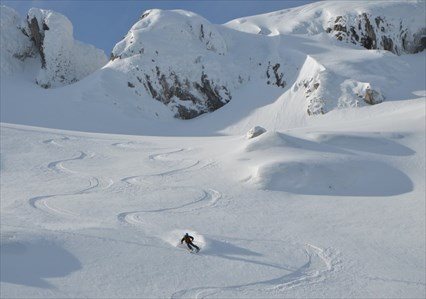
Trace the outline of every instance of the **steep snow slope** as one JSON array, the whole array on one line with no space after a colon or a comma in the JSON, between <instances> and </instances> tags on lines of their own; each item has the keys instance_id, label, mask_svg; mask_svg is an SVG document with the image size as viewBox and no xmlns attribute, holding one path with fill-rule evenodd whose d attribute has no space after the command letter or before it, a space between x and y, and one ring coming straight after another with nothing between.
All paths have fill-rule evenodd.
<instances>
[{"instance_id":1,"label":"steep snow slope","mask_svg":"<svg viewBox=\"0 0 426 299\"><path fill-rule=\"evenodd\" d=\"M233 20L224 25L228 27L245 32L272 36L285 34L310 35L315 35L326 32L334 38L362 46L368 49L385 49L397 54L421 52L426 46L426 16L425 1L414 0L412 1L346 1L342 2L330 1L323 1L303 6L256 16L242 18Z\"/></svg>"},{"instance_id":2,"label":"steep snow slope","mask_svg":"<svg viewBox=\"0 0 426 299\"><path fill-rule=\"evenodd\" d=\"M73 37L73 28L71 22L64 16L54 11L31 8L27 15L26 21L22 20L14 10L5 6L1 6L1 34L2 38L1 47L2 58L1 69L2 75L5 76L17 73L16 65L21 64L28 64L32 65L34 59L27 59L30 57L37 58L40 62L41 66L37 66L38 72L35 79L36 83L45 88L63 86L78 81L103 66L107 61L106 57L103 51L77 41Z\"/></svg>"}]
</instances>

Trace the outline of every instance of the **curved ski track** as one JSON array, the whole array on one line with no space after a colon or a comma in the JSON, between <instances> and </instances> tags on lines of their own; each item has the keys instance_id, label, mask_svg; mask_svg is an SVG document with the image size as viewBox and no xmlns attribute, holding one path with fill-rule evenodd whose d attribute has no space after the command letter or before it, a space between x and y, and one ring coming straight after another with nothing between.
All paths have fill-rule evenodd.
<instances>
[{"instance_id":1,"label":"curved ski track","mask_svg":"<svg viewBox=\"0 0 426 299\"><path fill-rule=\"evenodd\" d=\"M303 248L308 261L298 268L289 273L272 279L250 282L246 284L241 284L228 286L218 287L215 286L199 287L181 290L172 294L171 299L180 298L204 298L208 296L216 295L223 291L237 291L235 292L251 291L272 292L275 294L286 291L286 290L303 285L312 284L325 280L329 275L337 270L340 263L340 260L335 257L337 254L330 249L325 250L317 246L307 243ZM218 297L227 297L218 295Z\"/></svg>"},{"instance_id":2,"label":"curved ski track","mask_svg":"<svg viewBox=\"0 0 426 299\"><path fill-rule=\"evenodd\" d=\"M51 214L58 214L64 216L70 216L75 217L79 215L70 211L56 207L48 203L48 199L56 197L79 195L90 193L94 190L98 188L102 188L102 190L108 189L114 182L110 179L105 180L101 178L84 174L83 175L88 178L89 186L78 190L74 192L65 193L51 194L33 197L28 200L29 203L33 208L40 209ZM69 169L64 166L63 163L69 161L78 160L82 160L88 157L93 157L94 154L89 155L81 150L79 156L71 158L60 160L55 161L48 163L47 167L52 170L59 173L63 173L80 174L80 173ZM47 140L42 143L44 143L51 140Z\"/></svg>"},{"instance_id":3,"label":"curved ski track","mask_svg":"<svg viewBox=\"0 0 426 299\"><path fill-rule=\"evenodd\" d=\"M201 161L199 160L182 159L181 161L194 161L189 165L185 166L153 174L145 174L129 176L120 179L120 181L125 183L128 185L137 185L138 179L142 179L145 182L152 183L148 180L144 180L144 178L155 177L161 177L170 176L175 174L184 172L191 169L191 170L196 166L201 164ZM175 150L167 152L148 155L149 160L156 161L176 161L172 159L163 159L165 158L160 159L159 157L166 157L173 154L181 152L191 150L182 148ZM215 162L209 162L193 170L200 170L212 166Z\"/></svg>"},{"instance_id":4,"label":"curved ski track","mask_svg":"<svg viewBox=\"0 0 426 299\"><path fill-rule=\"evenodd\" d=\"M121 222L135 225L135 224L139 225L144 222L137 219L141 219L137 214L148 213L165 212L180 213L184 213L191 212L202 209L210 207L214 207L217 203L222 197L222 193L212 189L207 190L203 190L203 196L191 202L186 203L178 206L158 209L146 210L142 210L126 212L121 213L117 215L117 219ZM206 202L205 204L198 206L196 205L202 202Z\"/></svg>"}]
</instances>

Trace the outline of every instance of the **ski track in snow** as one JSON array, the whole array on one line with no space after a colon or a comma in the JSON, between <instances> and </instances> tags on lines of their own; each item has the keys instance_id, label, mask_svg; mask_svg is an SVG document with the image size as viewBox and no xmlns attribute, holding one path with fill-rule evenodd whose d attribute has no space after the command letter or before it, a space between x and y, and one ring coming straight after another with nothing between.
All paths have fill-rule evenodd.
<instances>
[{"instance_id":1,"label":"ski track in snow","mask_svg":"<svg viewBox=\"0 0 426 299\"><path fill-rule=\"evenodd\" d=\"M120 179L120 181L125 183L129 185L137 185L141 179L145 182L150 182L145 178L156 177L163 177L171 175L175 175L175 174L184 172L187 170L200 170L212 166L215 162L210 162L195 169L196 166L201 164L201 160L184 159L178 160L166 158L170 155L182 152L192 150L190 149L181 148L179 149L161 153L153 154L148 156L149 160L155 161L168 162L173 162L177 161L181 162L186 161L191 161L193 162L189 165L165 171L153 174L145 174L129 176Z\"/></svg>"},{"instance_id":2,"label":"ski track in snow","mask_svg":"<svg viewBox=\"0 0 426 299\"><path fill-rule=\"evenodd\" d=\"M53 194L44 195L33 197L28 200L29 204L34 208L42 210L51 214L75 217L79 216L79 214L54 206L47 200L57 197L72 196L87 194L92 192L98 188L100 188L103 190L108 189L114 183L112 179L104 179L99 177L91 176L66 168L63 164L65 162L78 160L82 160L88 157L94 157L94 153L89 155L81 150L79 156L71 158L59 160L48 163L47 168L54 171L58 173L69 173L77 175L82 175L88 178L89 186L78 190L74 192ZM43 143L51 143L51 139L43 141ZM63 140L69 140L69 138L63 137L67 139L61 139Z\"/></svg>"},{"instance_id":3,"label":"ski track in snow","mask_svg":"<svg viewBox=\"0 0 426 299\"><path fill-rule=\"evenodd\" d=\"M172 161L172 159L167 159L168 156L177 153L191 150L189 149L182 148L178 149L162 153L153 154L149 155L149 159L151 160L155 160L160 161L158 160Z\"/></svg>"},{"instance_id":4,"label":"ski track in snow","mask_svg":"<svg viewBox=\"0 0 426 299\"><path fill-rule=\"evenodd\" d=\"M275 278L250 282L242 284L226 286L205 286L181 290L172 294L170 298L203 298L211 296L219 296L225 292L258 292L279 294L289 289L319 282L327 278L327 275L336 270L339 261L334 258L332 250L326 250L311 244L306 244L302 247L308 261L296 269L290 269L283 275ZM55 161L48 163L47 168L58 173L65 173L87 177L90 185L71 193L49 194L30 198L29 202L32 207L62 217L79 217L77 213L52 205L50 200L56 197L73 196L91 193L100 188L107 189L113 184L112 180L106 182L100 178L80 173L66 167L64 163L71 161L84 160L95 155L80 151L78 156ZM174 188L184 188L201 190L202 194L191 201L170 207L123 212L116 216L118 221L123 224L139 227L150 232L156 229L155 224L151 223L144 218L144 214L155 213L189 213L199 210L215 207L222 198L222 194L218 191L213 189L202 189L184 186L174 186ZM150 178L171 176L191 170L199 170L214 163L208 163L200 167L195 167L201 164L200 160L183 159L177 160L169 158L168 156L188 150L183 148L166 152L148 155L149 160L162 163L182 163L186 161L192 161L190 165L153 174L148 174L124 177L120 181L132 186L137 185L142 180L151 184ZM46 140L46 144L61 145L51 140Z\"/></svg>"},{"instance_id":5,"label":"ski track in snow","mask_svg":"<svg viewBox=\"0 0 426 299\"><path fill-rule=\"evenodd\" d=\"M199 159L192 164L191 165L175 169L154 174L146 174L131 176L125 177L119 180L129 185L136 185L138 184L140 180L147 181L149 182L149 180L144 180L144 178L155 177L161 177L165 176L172 175L191 169L200 164L200 163ZM200 169L210 166L213 163L209 163L199 168Z\"/></svg>"},{"instance_id":6,"label":"ski track in snow","mask_svg":"<svg viewBox=\"0 0 426 299\"><path fill-rule=\"evenodd\" d=\"M325 250L312 244L306 243L303 248L307 259L306 263L291 272L276 278L235 285L218 287L215 286L199 287L181 290L172 294L170 298L205 298L214 295L217 297L228 297L225 295L218 295L218 293L228 291L241 293L244 292L262 292L263 294L271 292L279 294L295 287L317 283L326 279L330 274L338 269L340 262L335 256L337 254L330 249Z\"/></svg>"},{"instance_id":7,"label":"ski track in snow","mask_svg":"<svg viewBox=\"0 0 426 299\"><path fill-rule=\"evenodd\" d=\"M327 272L334 271L336 261L332 258L330 253L312 244L306 244L303 249L307 258L307 262L299 268L291 272L277 278L261 281L252 282L245 284L221 287L200 287L178 291L171 295L171 298L201 298L213 295L223 291L240 291L254 286L273 285L273 287L266 287L260 291L269 292L281 292L294 287L313 283L325 279ZM202 189L203 195L190 202L171 207L123 212L117 215L117 219L120 223L140 227L148 231L155 231L155 225L151 223L144 218L144 214L153 213L189 213L197 210L214 207L223 196L219 191L212 189ZM149 182L149 177L171 175L193 168L201 162L198 160L192 165L152 175L129 176L120 180L128 184L133 184L137 183L137 179L143 177ZM149 155L149 160L174 161L167 156L184 151L186 149L179 149L169 152Z\"/></svg>"},{"instance_id":8,"label":"ski track in snow","mask_svg":"<svg viewBox=\"0 0 426 299\"><path fill-rule=\"evenodd\" d=\"M156 209L148 210L142 210L126 212L121 213L117 215L117 219L121 222L136 225L140 225L144 223L138 215L138 214L163 212L182 213L194 212L195 211L206 208L214 207L222 197L222 195L219 191L211 189L207 190L202 189L204 195L193 201L180 205L172 207ZM207 203L197 206L197 205L203 202Z\"/></svg>"},{"instance_id":9,"label":"ski track in snow","mask_svg":"<svg viewBox=\"0 0 426 299\"><path fill-rule=\"evenodd\" d=\"M141 221L136 220L139 218L136 214L145 213L167 212L180 213L186 213L210 207L214 207L222 197L222 195L219 191L212 189L204 190L206 189L201 189L203 194L201 197L189 202L177 206L157 209L132 211L130 212L125 212L118 214L117 218L121 223L136 224L141 224ZM128 176L119 180L129 185L133 185L138 183L137 179L146 178L149 184L148 178L157 177L162 177L177 174L193 168L200 164L200 160L194 160L194 162L188 166L183 167L149 175L144 175ZM173 162L177 160L166 158L170 155L181 152L190 150L191 149L181 148L180 149L149 155L148 158L154 161L166 161ZM208 163L196 170L199 170L210 166L214 163ZM179 188L192 188L190 187L176 186ZM205 204L198 205L203 202L208 202ZM181 161L190 160L188 159L182 159Z\"/></svg>"}]
</instances>

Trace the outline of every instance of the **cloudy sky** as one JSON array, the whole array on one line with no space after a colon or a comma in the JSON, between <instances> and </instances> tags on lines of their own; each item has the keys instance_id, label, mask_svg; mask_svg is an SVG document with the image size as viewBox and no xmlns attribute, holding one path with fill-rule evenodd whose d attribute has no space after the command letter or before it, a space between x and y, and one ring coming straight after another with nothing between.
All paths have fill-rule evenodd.
<instances>
[{"instance_id":1,"label":"cloudy sky","mask_svg":"<svg viewBox=\"0 0 426 299\"><path fill-rule=\"evenodd\" d=\"M62 13L70 19L74 27L74 34L75 38L81 41L92 44L99 48L103 48L108 56L113 47L127 32L145 10L153 8L168 9L183 9L192 11L201 15L213 23L220 24L239 17L259 14L302 5L313 2L309 0L288 1L280 0L270 1L266 0L262 1L249 1L245 0L223 1L219 0L211 1L196 0L188 1L103 1L99 0L83 1L1 1L1 3L15 9L24 17L30 7L34 7L53 10Z\"/></svg>"}]
</instances>

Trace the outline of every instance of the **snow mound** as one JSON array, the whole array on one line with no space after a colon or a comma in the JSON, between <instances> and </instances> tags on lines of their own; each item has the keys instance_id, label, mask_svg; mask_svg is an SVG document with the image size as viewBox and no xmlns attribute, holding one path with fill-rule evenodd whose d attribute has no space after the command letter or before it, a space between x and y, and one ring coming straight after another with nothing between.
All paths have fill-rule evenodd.
<instances>
[{"instance_id":1,"label":"snow mound","mask_svg":"<svg viewBox=\"0 0 426 299\"><path fill-rule=\"evenodd\" d=\"M346 149L377 154L395 156L407 156L415 154L413 150L391 139L398 139L403 138L403 134L391 134L390 139L379 136L369 135L329 134L316 133L309 135L318 142Z\"/></svg>"},{"instance_id":2,"label":"snow mound","mask_svg":"<svg viewBox=\"0 0 426 299\"><path fill-rule=\"evenodd\" d=\"M299 147L298 139L282 133L276 132L266 132L261 136L249 142L245 147L245 152L250 152L266 150L270 149L274 147Z\"/></svg>"},{"instance_id":3,"label":"snow mound","mask_svg":"<svg viewBox=\"0 0 426 299\"><path fill-rule=\"evenodd\" d=\"M223 55L227 52L225 42L218 30L208 21L200 16L192 12L181 10L172 10L170 11L157 9L153 9L144 12L137 23L134 24L123 40L116 44L112 52L114 58L124 58L147 53L154 53L158 48L159 44L163 45L163 50L172 47L178 42L181 48L182 52L188 52L198 53L201 48L218 54ZM146 41L152 39L158 44L153 44Z\"/></svg>"},{"instance_id":4,"label":"snow mound","mask_svg":"<svg viewBox=\"0 0 426 299\"><path fill-rule=\"evenodd\" d=\"M288 154L290 151L299 153L303 151L319 152L338 153L343 153L344 151L338 148L334 147L334 144L323 143L302 138L279 132L268 132L255 139L249 141L244 145L242 153L240 150L239 154L254 152L264 152L274 150L278 151L282 154L285 150Z\"/></svg>"},{"instance_id":5,"label":"snow mound","mask_svg":"<svg viewBox=\"0 0 426 299\"><path fill-rule=\"evenodd\" d=\"M247 139L251 139L255 137L259 136L267 131L267 130L260 126L255 126L246 133L246 137Z\"/></svg>"},{"instance_id":6,"label":"snow mound","mask_svg":"<svg viewBox=\"0 0 426 299\"><path fill-rule=\"evenodd\" d=\"M413 184L409 177L401 171L387 164L377 161L357 161L345 160L323 161L292 161L268 163L260 166L252 179L253 183L258 184L262 189L277 191L282 191L299 194L312 195L343 196L389 196L401 194L409 192L413 190Z\"/></svg>"}]
</instances>

